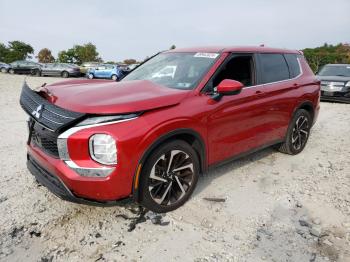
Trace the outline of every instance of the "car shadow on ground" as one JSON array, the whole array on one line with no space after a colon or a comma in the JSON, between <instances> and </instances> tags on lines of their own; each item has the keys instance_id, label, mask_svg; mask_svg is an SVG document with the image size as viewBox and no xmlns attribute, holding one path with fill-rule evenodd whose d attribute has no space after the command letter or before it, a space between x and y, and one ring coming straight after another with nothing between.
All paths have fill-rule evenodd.
<instances>
[{"instance_id":1,"label":"car shadow on ground","mask_svg":"<svg viewBox=\"0 0 350 262\"><path fill-rule=\"evenodd\" d=\"M222 176L230 176L235 175L234 171L252 163L263 159L274 154L278 154L278 151L272 147L267 148L259 151L248 155L228 162L209 169L206 173L200 175L196 188L193 194L194 197L199 194L213 183L215 179L219 178Z\"/></svg>"}]
</instances>

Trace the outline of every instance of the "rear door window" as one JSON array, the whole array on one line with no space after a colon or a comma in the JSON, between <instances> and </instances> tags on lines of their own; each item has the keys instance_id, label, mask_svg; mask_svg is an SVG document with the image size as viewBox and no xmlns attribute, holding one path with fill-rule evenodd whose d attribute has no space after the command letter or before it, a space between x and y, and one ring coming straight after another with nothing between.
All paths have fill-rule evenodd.
<instances>
[{"instance_id":1,"label":"rear door window","mask_svg":"<svg viewBox=\"0 0 350 262\"><path fill-rule=\"evenodd\" d=\"M286 80L289 79L289 71L287 63L283 55L281 54L260 54L259 57L260 57L261 73L261 83L264 84L269 83Z\"/></svg>"},{"instance_id":2,"label":"rear door window","mask_svg":"<svg viewBox=\"0 0 350 262\"><path fill-rule=\"evenodd\" d=\"M301 72L299 63L298 58L296 54L286 54L284 55L288 65L290 73L290 78L294 78L298 76Z\"/></svg>"}]
</instances>

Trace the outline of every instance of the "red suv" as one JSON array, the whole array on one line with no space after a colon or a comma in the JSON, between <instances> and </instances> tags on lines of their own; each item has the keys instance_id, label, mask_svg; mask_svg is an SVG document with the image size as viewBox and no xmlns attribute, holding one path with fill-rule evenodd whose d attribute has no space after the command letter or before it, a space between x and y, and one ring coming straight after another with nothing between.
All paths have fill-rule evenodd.
<instances>
[{"instance_id":1,"label":"red suv","mask_svg":"<svg viewBox=\"0 0 350 262\"><path fill-rule=\"evenodd\" d=\"M208 168L272 145L277 145L282 152L294 155L302 151L305 146L319 111L320 85L300 52L260 47L204 48L177 49L160 53L136 68L120 82L102 80L72 80L44 86L37 93L24 84L20 100L22 107L29 115L28 168L38 181L63 199L79 203L99 205L111 205L131 196L145 207L157 212L167 212L177 208L186 202L194 190L200 174L206 172Z\"/></svg>"}]
</instances>

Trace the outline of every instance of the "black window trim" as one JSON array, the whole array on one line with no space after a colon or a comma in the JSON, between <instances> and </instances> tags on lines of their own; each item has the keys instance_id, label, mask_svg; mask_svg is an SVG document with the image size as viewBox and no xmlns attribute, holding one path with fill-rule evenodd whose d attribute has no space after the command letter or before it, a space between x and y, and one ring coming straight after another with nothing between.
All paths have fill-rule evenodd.
<instances>
[{"instance_id":1,"label":"black window trim","mask_svg":"<svg viewBox=\"0 0 350 262\"><path fill-rule=\"evenodd\" d=\"M262 86L267 85L284 82L288 81L295 80L302 76L303 72L301 64L299 55L297 54L295 54L298 62L299 68L300 71L298 75L292 78L290 77L291 75L291 71L289 67L288 63L285 57L286 54L290 54L290 53L258 53L258 68L257 72L259 80L260 82L261 80L261 69L262 67L260 58L260 54L278 54L282 55L287 65L287 67L289 71L289 78L287 79L271 82L265 83L260 83L255 86ZM247 88L254 87L252 86L251 86ZM295 53L291 53L292 55L293 54Z\"/></svg>"},{"instance_id":2,"label":"black window trim","mask_svg":"<svg viewBox=\"0 0 350 262\"><path fill-rule=\"evenodd\" d=\"M243 54L252 55L254 64L255 78L255 85L247 86L243 88L245 89L259 87L263 87L267 85L279 83L298 79L299 78L303 75L303 71L300 59L301 55L296 53L275 53L255 52L230 52L230 53L224 60L212 75L205 85L204 86L201 91L201 93L208 94L210 94L208 89L208 85L227 62L231 59L233 54L239 55ZM280 54L284 56L286 54L295 54L297 59L300 71L298 75L293 78L272 82L262 84L258 84L261 80L261 71L259 55L261 54ZM289 69L287 61L286 61L288 69Z\"/></svg>"},{"instance_id":3,"label":"black window trim","mask_svg":"<svg viewBox=\"0 0 350 262\"><path fill-rule=\"evenodd\" d=\"M253 60L253 72L254 70L252 77L253 85L249 86L245 86L244 89L253 87L254 85L255 87L258 82L258 72L257 74L258 69L257 62L258 62L257 57L256 58L257 54L256 52L230 52L228 55L215 71L210 78L206 83L203 88L202 87L201 93L209 94L211 90L210 89L209 85L226 64L234 57L237 56L241 56L245 55L247 56L251 56ZM214 88L216 87L211 87Z\"/></svg>"}]
</instances>

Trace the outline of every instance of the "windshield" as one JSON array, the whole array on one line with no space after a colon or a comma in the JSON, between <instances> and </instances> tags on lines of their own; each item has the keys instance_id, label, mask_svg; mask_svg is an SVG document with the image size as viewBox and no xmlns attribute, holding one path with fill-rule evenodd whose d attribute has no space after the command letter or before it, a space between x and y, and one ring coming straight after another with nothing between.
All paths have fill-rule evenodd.
<instances>
[{"instance_id":1,"label":"windshield","mask_svg":"<svg viewBox=\"0 0 350 262\"><path fill-rule=\"evenodd\" d=\"M329 66L325 66L320 70L319 75L322 76L341 76L350 77L350 65L331 65L333 66L327 65Z\"/></svg>"},{"instance_id":2,"label":"windshield","mask_svg":"<svg viewBox=\"0 0 350 262\"><path fill-rule=\"evenodd\" d=\"M141 80L149 80L155 83L172 88L181 89L192 89L197 85L204 75L211 67L219 55L218 53L161 53L148 61L141 65L125 77L122 81Z\"/></svg>"}]
</instances>

